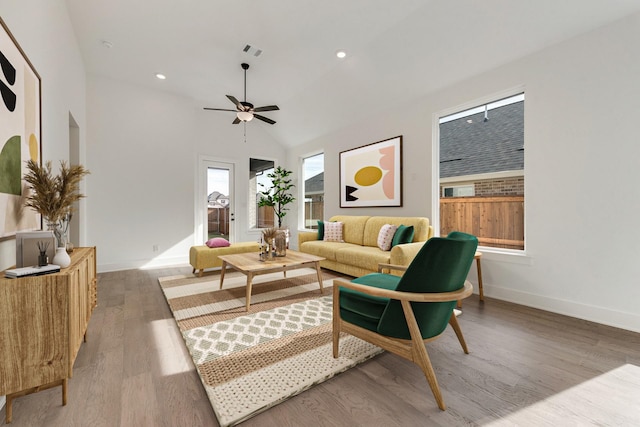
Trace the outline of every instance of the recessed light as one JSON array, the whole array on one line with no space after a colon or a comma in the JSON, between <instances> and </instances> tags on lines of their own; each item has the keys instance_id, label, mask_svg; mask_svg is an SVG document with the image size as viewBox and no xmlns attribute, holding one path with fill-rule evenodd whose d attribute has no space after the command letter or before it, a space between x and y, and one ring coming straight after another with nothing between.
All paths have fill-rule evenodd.
<instances>
[{"instance_id":1,"label":"recessed light","mask_svg":"<svg viewBox=\"0 0 640 427\"><path fill-rule=\"evenodd\" d=\"M336 52L336 56L341 59L345 58L346 56L346 51L342 50L339 50Z\"/></svg>"},{"instance_id":2,"label":"recessed light","mask_svg":"<svg viewBox=\"0 0 640 427\"><path fill-rule=\"evenodd\" d=\"M109 41L105 40L101 40L103 41L101 42L103 47L109 49L113 47L113 43Z\"/></svg>"},{"instance_id":3,"label":"recessed light","mask_svg":"<svg viewBox=\"0 0 640 427\"><path fill-rule=\"evenodd\" d=\"M155 75L158 79L162 80L166 79L166 76L164 74L160 73L156 73Z\"/></svg>"}]
</instances>

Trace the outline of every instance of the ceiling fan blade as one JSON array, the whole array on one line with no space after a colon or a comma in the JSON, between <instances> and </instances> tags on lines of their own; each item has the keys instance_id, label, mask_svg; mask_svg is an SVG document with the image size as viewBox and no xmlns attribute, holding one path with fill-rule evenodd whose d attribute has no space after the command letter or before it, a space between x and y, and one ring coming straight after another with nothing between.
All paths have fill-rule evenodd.
<instances>
[{"instance_id":1,"label":"ceiling fan blade","mask_svg":"<svg viewBox=\"0 0 640 427\"><path fill-rule=\"evenodd\" d=\"M276 123L277 122L266 117L256 114L254 114L254 118L258 119L272 125Z\"/></svg>"},{"instance_id":2,"label":"ceiling fan blade","mask_svg":"<svg viewBox=\"0 0 640 427\"><path fill-rule=\"evenodd\" d=\"M214 108L204 107L205 110L220 111L227 111L237 113L237 110L225 109Z\"/></svg>"},{"instance_id":3,"label":"ceiling fan blade","mask_svg":"<svg viewBox=\"0 0 640 427\"><path fill-rule=\"evenodd\" d=\"M276 105L271 105L269 106L265 106L256 108L255 107L253 111L255 112L259 112L272 111L279 110L279 107Z\"/></svg>"},{"instance_id":4,"label":"ceiling fan blade","mask_svg":"<svg viewBox=\"0 0 640 427\"><path fill-rule=\"evenodd\" d=\"M230 95L226 95L226 96L231 102L235 104L239 111L243 111L243 107L241 103L234 97Z\"/></svg>"},{"instance_id":5,"label":"ceiling fan blade","mask_svg":"<svg viewBox=\"0 0 640 427\"><path fill-rule=\"evenodd\" d=\"M241 121L237 116L232 123L233 124L239 124Z\"/></svg>"}]
</instances>

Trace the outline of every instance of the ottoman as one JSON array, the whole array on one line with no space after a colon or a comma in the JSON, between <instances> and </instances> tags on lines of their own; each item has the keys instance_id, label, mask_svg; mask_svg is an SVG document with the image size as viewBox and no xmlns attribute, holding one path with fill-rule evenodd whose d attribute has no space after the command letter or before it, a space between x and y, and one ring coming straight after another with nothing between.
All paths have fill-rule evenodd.
<instances>
[{"instance_id":1,"label":"ottoman","mask_svg":"<svg viewBox=\"0 0 640 427\"><path fill-rule=\"evenodd\" d=\"M202 277L204 270L209 268L222 267L222 261L217 256L250 252L259 252L259 244L256 242L236 242L227 247L210 248L206 245L198 246L192 246L190 249L190 263L193 268L194 275L197 269L198 271L198 277Z\"/></svg>"}]
</instances>

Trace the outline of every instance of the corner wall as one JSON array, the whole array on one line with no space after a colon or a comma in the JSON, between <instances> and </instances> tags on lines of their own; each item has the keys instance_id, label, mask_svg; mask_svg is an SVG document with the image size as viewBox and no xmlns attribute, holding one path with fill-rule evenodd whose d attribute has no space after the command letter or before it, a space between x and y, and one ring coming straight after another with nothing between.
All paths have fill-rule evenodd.
<instances>
[{"instance_id":1,"label":"corner wall","mask_svg":"<svg viewBox=\"0 0 640 427\"><path fill-rule=\"evenodd\" d=\"M249 157L273 159L278 163L285 162L285 152L279 143L267 135L260 121L247 124L246 144L243 135L243 125L232 125L233 116L225 113L205 111L194 101L156 89L130 85L92 74L88 78L88 130L87 167L93 172L87 179L90 190L87 199L89 225L87 240L98 249L98 272L147 267L188 264L189 247L204 244L204 238L195 234L197 183L200 157L204 157L235 164L235 241L259 240L259 233L248 230L247 205L248 201Z\"/></svg>"},{"instance_id":2,"label":"corner wall","mask_svg":"<svg viewBox=\"0 0 640 427\"><path fill-rule=\"evenodd\" d=\"M637 185L640 180L637 114L640 109L640 87L636 81L640 71L640 56L634 42L640 38L640 15L634 15L427 96L405 102L402 106L289 150L288 166L297 169L300 157L320 149L325 151L325 218L336 214L426 216L433 219L432 202L434 187L432 173L433 119L439 112L520 86L525 87L525 195L526 257L506 256L484 251L483 276L486 295L597 322L640 332L638 272L635 260L640 254L640 228L636 217L640 207ZM388 138L403 134L404 207L400 208L339 209L338 152ZM294 235L293 247L298 245ZM473 270L471 280L476 280Z\"/></svg>"}]
</instances>

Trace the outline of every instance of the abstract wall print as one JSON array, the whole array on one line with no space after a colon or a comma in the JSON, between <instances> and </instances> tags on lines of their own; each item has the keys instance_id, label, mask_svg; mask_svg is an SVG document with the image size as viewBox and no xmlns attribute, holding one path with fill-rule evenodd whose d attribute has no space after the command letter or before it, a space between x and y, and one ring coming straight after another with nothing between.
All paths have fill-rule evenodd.
<instances>
[{"instance_id":1,"label":"abstract wall print","mask_svg":"<svg viewBox=\"0 0 640 427\"><path fill-rule=\"evenodd\" d=\"M402 135L393 138L345 151L340 152L340 207L402 207Z\"/></svg>"},{"instance_id":2,"label":"abstract wall print","mask_svg":"<svg viewBox=\"0 0 640 427\"><path fill-rule=\"evenodd\" d=\"M0 18L0 190L0 238L12 236L18 231L40 229L40 217L32 210L23 206L27 194L27 187L23 179L28 158L41 163L41 106L40 77L15 39L2 19Z\"/></svg>"}]
</instances>

